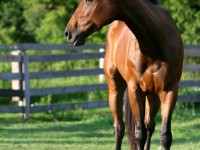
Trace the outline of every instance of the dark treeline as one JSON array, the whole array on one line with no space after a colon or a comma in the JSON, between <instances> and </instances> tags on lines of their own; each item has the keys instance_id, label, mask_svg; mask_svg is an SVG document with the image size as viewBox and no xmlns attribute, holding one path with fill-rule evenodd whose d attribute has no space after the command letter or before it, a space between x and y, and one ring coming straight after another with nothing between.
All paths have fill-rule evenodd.
<instances>
[{"instance_id":1,"label":"dark treeline","mask_svg":"<svg viewBox=\"0 0 200 150\"><path fill-rule=\"evenodd\" d=\"M66 43L66 40L63 34L64 29L70 17L74 11L78 4L79 0L29 0L0 0L0 43L6 44L21 43ZM200 0L159 0L159 4L170 12L177 24L182 35L183 40L185 44L196 44L200 43ZM104 43L107 27L105 27L99 32L94 34L93 36L89 37L88 42L93 43Z\"/></svg>"}]
</instances>

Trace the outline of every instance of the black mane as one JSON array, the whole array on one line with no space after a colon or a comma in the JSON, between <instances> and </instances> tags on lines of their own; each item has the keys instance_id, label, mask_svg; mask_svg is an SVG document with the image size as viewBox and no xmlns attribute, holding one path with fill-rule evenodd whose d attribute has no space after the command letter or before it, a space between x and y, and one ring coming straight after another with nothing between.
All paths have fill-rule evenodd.
<instances>
[{"instance_id":1,"label":"black mane","mask_svg":"<svg viewBox=\"0 0 200 150\"><path fill-rule=\"evenodd\" d=\"M150 2L156 5L158 4L157 0L149 0Z\"/></svg>"}]
</instances>

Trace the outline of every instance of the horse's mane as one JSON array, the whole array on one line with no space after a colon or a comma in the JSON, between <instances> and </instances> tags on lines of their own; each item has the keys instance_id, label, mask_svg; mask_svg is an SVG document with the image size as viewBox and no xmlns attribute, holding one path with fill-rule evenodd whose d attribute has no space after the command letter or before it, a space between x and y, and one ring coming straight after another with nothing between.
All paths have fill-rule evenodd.
<instances>
[{"instance_id":1,"label":"horse's mane","mask_svg":"<svg viewBox=\"0 0 200 150\"><path fill-rule=\"evenodd\" d=\"M156 5L158 4L157 0L149 0L150 2Z\"/></svg>"}]
</instances>

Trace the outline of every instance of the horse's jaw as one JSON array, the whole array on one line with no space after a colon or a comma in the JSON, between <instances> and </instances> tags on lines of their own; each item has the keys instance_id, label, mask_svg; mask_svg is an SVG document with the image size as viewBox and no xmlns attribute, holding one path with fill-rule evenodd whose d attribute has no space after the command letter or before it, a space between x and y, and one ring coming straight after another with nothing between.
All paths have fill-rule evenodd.
<instances>
[{"instance_id":1,"label":"horse's jaw","mask_svg":"<svg viewBox=\"0 0 200 150\"><path fill-rule=\"evenodd\" d=\"M83 36L77 35L74 41L75 42L70 43L73 44L75 46L80 46L85 44L85 37Z\"/></svg>"}]
</instances>

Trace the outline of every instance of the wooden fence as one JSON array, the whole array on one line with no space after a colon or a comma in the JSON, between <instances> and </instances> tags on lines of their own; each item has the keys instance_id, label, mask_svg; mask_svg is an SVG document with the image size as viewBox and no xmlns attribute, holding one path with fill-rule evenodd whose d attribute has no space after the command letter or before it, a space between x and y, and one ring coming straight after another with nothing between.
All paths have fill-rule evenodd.
<instances>
[{"instance_id":1,"label":"wooden fence","mask_svg":"<svg viewBox=\"0 0 200 150\"><path fill-rule=\"evenodd\" d=\"M0 50L6 51L6 53L0 56L0 62L10 62L15 64L11 72L0 72L0 80L12 80L13 85L12 89L0 89L0 97L13 97L14 100L22 100L20 106L0 106L0 113L17 113L24 112L24 119L29 119L29 113L38 112L42 112L50 110L58 110L60 111L78 108L91 108L104 107L108 105L107 100L101 100L96 102L72 104L56 104L30 107L30 100L32 96L37 96L74 93L79 92L96 91L107 90L107 85L102 83L96 84L92 84L71 86L42 88L30 88L30 80L35 79L48 79L66 77L82 76L86 76L103 75L103 69L99 68L76 70L48 71L42 72L29 72L29 63L34 62L47 62L64 61L86 59L100 59L101 61L104 56L104 51L98 51L106 46L102 45L86 45L78 47L74 47L73 45L59 44L21 44L17 45L0 45ZM200 45L191 45L189 46L185 46L185 57L200 57ZM200 95L196 94L186 95L179 96L178 101L183 102L200 102ZM62 50L69 51L72 53L58 54L50 54L32 55L27 53L31 50L39 51ZM200 87L200 80L182 80L180 83L180 87ZM200 64L184 64L183 72L200 72ZM81 52L86 49L94 50L88 53ZM12 53L8 53L9 50Z\"/></svg>"}]
</instances>

